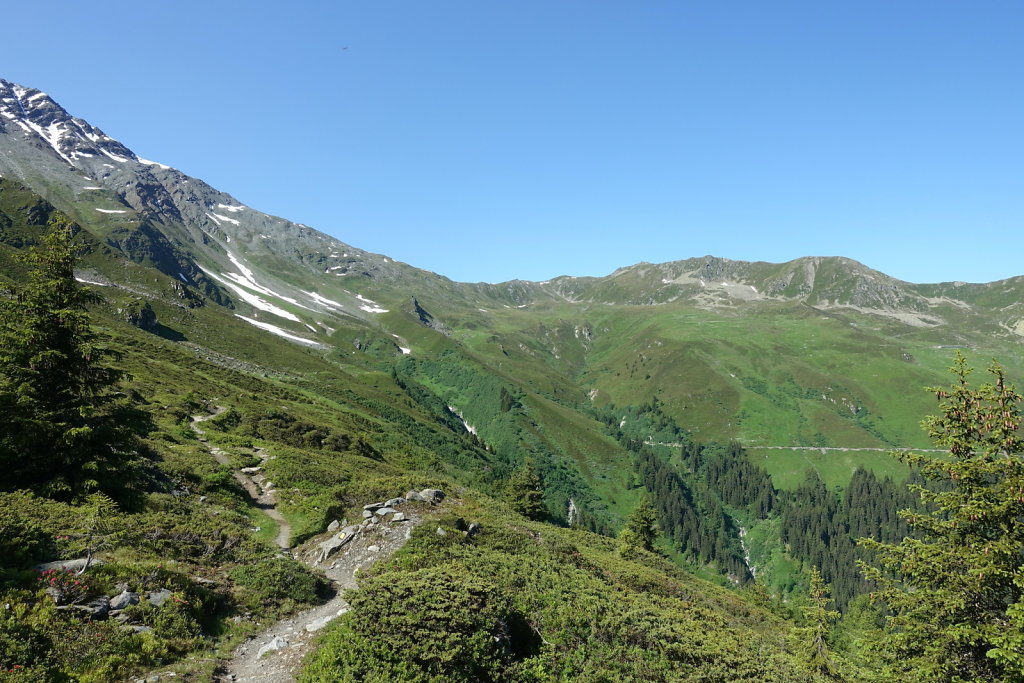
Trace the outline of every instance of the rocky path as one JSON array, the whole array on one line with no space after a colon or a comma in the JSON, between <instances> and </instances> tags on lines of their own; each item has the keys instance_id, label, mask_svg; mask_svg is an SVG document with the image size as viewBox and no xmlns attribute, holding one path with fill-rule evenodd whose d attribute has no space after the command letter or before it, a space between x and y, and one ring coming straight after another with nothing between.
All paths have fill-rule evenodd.
<instances>
[{"instance_id":1,"label":"rocky path","mask_svg":"<svg viewBox=\"0 0 1024 683\"><path fill-rule=\"evenodd\" d=\"M220 668L216 681L242 683L280 683L294 681L305 657L314 649L317 632L332 620L348 611L349 607L343 596L344 590L356 587L357 572L392 554L410 538L413 527L423 519L422 506L404 505L404 499L396 499L403 510L400 514L393 508L381 508L392 511L381 515L371 510L370 516L357 525L346 526L339 523L328 533L308 543L297 557L309 566L321 569L332 582L337 594L326 604L301 612L271 625L236 648L231 659Z\"/></svg>"},{"instance_id":2,"label":"rocky path","mask_svg":"<svg viewBox=\"0 0 1024 683\"><path fill-rule=\"evenodd\" d=\"M281 683L294 681L306 655L313 650L316 633L332 620L348 611L349 606L343 597L344 591L356 587L356 573L391 555L409 539L413 528L423 517L423 505L406 505L410 500L435 504L444 498L443 492L426 488L423 492L408 492L405 497L368 505L359 524L333 523L326 534L306 544L296 559L324 572L333 585L335 596L325 604L298 613L271 625L237 647L228 661L218 668L215 681L242 683L248 682ZM247 492L255 504L280 525L276 544L287 552L290 547L292 528L277 509L273 486L262 472L262 466L232 470L233 477ZM232 461L224 451L210 443L201 425L225 411L219 406L212 414L192 416L190 426L199 441L219 464L230 466ZM255 453L265 460L266 452L256 448Z\"/></svg>"},{"instance_id":3,"label":"rocky path","mask_svg":"<svg viewBox=\"0 0 1024 683\"><path fill-rule=\"evenodd\" d=\"M276 499L272 486L261 473L262 466L232 471L233 477L246 491L256 506L277 523L279 532L274 542L282 549L290 548L292 530L290 525L276 508ZM203 416L198 415L192 416L190 426L197 436L198 441L207 449L219 464L228 466L232 465L230 459L220 448L211 445L205 435L205 431L200 427L201 423L220 415L225 409L219 406L214 413ZM255 453L266 460L266 453L261 449L255 449Z\"/></svg>"}]
</instances>

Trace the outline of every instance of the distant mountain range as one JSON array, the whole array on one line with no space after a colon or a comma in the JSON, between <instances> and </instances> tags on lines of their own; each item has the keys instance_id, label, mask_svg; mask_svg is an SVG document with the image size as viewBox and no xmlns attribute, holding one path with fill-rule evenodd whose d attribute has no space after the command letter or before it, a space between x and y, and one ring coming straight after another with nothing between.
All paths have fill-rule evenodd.
<instances>
[{"instance_id":1,"label":"distant mountain range","mask_svg":"<svg viewBox=\"0 0 1024 683\"><path fill-rule=\"evenodd\" d=\"M546 282L462 283L346 244L307 226L262 213L198 179L138 155L91 124L73 116L42 91L0 80L0 174L8 193L23 187L72 217L97 240L97 252L83 261L80 278L167 307L210 305L224 326L247 324L268 335L312 348L354 348L397 357L454 345L493 372L525 383L524 388L564 401L626 404L656 395L677 420L709 438L738 438L747 444L784 445L776 442L874 446L920 443L916 412L929 405L916 391L937 376L949 355L942 347L960 346L1003 359L1016 372L1024 333L1024 276L986 284L910 284L841 257L808 257L781 264L733 261L712 256L624 267L605 277L559 277ZM759 390L763 381L799 387L792 401ZM191 339L195 334L184 317L176 332ZM858 406L852 421L838 405ZM908 399L891 384L905 381Z\"/></svg>"}]
</instances>

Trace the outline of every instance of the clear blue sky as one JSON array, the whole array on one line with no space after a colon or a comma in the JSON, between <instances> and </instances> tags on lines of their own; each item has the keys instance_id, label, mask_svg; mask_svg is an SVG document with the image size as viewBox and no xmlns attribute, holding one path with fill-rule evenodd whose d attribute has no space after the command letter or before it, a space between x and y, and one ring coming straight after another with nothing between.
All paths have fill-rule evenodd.
<instances>
[{"instance_id":1,"label":"clear blue sky","mask_svg":"<svg viewBox=\"0 0 1024 683\"><path fill-rule=\"evenodd\" d=\"M710 254L736 259L781 261L805 255L844 255L903 279L988 281L1024 273L1024 3L1014 0L697 2L600 0L232 2L56 2L40 6L16 2L4 8L0 77L41 89L144 157L175 166L261 210L310 225L351 244L465 281L540 280L561 274L600 275L639 261L665 261Z\"/></svg>"}]
</instances>

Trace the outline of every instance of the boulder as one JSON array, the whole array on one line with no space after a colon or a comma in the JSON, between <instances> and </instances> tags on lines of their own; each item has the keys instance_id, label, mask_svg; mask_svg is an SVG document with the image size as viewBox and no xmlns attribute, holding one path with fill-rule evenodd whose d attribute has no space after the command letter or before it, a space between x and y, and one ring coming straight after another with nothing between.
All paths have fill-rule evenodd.
<instances>
[{"instance_id":1,"label":"boulder","mask_svg":"<svg viewBox=\"0 0 1024 683\"><path fill-rule=\"evenodd\" d=\"M392 522L400 522L405 521L408 519L405 513L400 512L396 512L391 519Z\"/></svg>"},{"instance_id":2,"label":"boulder","mask_svg":"<svg viewBox=\"0 0 1024 683\"><path fill-rule=\"evenodd\" d=\"M161 588L155 591L152 591L147 594L147 599L154 607L161 607L171 596L173 592L165 588Z\"/></svg>"},{"instance_id":3,"label":"boulder","mask_svg":"<svg viewBox=\"0 0 1024 683\"><path fill-rule=\"evenodd\" d=\"M374 512L371 510L363 510L362 515L363 519L367 519L373 516Z\"/></svg>"},{"instance_id":4,"label":"boulder","mask_svg":"<svg viewBox=\"0 0 1024 683\"><path fill-rule=\"evenodd\" d=\"M335 532L340 528L341 524L339 520L335 519L328 525L327 530L329 532Z\"/></svg>"},{"instance_id":5,"label":"boulder","mask_svg":"<svg viewBox=\"0 0 1024 683\"><path fill-rule=\"evenodd\" d=\"M125 590L116 596L110 598L108 604L110 610L122 610L131 605L138 604L140 600L139 594L127 590Z\"/></svg>"},{"instance_id":6,"label":"boulder","mask_svg":"<svg viewBox=\"0 0 1024 683\"><path fill-rule=\"evenodd\" d=\"M376 510L375 513L378 516L382 517L396 512L395 508L387 507L383 507Z\"/></svg>"},{"instance_id":7,"label":"boulder","mask_svg":"<svg viewBox=\"0 0 1024 683\"><path fill-rule=\"evenodd\" d=\"M87 617L96 620L102 620L106 619L110 611L109 600L103 596L92 601L85 605L77 605L71 606L75 609L84 612Z\"/></svg>"},{"instance_id":8,"label":"boulder","mask_svg":"<svg viewBox=\"0 0 1024 683\"><path fill-rule=\"evenodd\" d=\"M64 605L67 601L67 596L63 590L54 586L46 587L45 593L53 599L55 605Z\"/></svg>"},{"instance_id":9,"label":"boulder","mask_svg":"<svg viewBox=\"0 0 1024 683\"><path fill-rule=\"evenodd\" d=\"M340 532L318 545L320 552L317 562L322 563L339 549L353 539L360 529L358 526L348 526Z\"/></svg>"},{"instance_id":10,"label":"boulder","mask_svg":"<svg viewBox=\"0 0 1024 683\"><path fill-rule=\"evenodd\" d=\"M368 504L363 506L363 511L373 511L385 506L385 502L379 502L375 503Z\"/></svg>"},{"instance_id":11,"label":"boulder","mask_svg":"<svg viewBox=\"0 0 1024 683\"><path fill-rule=\"evenodd\" d=\"M321 629L338 616L334 614L329 614L308 624L304 627L307 632L314 632Z\"/></svg>"},{"instance_id":12,"label":"boulder","mask_svg":"<svg viewBox=\"0 0 1024 683\"><path fill-rule=\"evenodd\" d=\"M435 532L438 536L442 536L442 537L447 535L447 532L440 526L436 528L436 532Z\"/></svg>"},{"instance_id":13,"label":"boulder","mask_svg":"<svg viewBox=\"0 0 1024 683\"><path fill-rule=\"evenodd\" d=\"M258 651L257 658L261 658L268 653L278 651L288 646L289 642L288 640L280 636L275 636L271 641L261 647Z\"/></svg>"},{"instance_id":14,"label":"boulder","mask_svg":"<svg viewBox=\"0 0 1024 683\"><path fill-rule=\"evenodd\" d=\"M390 499L385 503L385 507L390 507L392 508L398 505L401 505L407 501L403 498L400 497L396 498Z\"/></svg>"},{"instance_id":15,"label":"boulder","mask_svg":"<svg viewBox=\"0 0 1024 683\"><path fill-rule=\"evenodd\" d=\"M419 492L421 499L432 504L436 504L445 498L444 492L438 489L425 488Z\"/></svg>"},{"instance_id":16,"label":"boulder","mask_svg":"<svg viewBox=\"0 0 1024 683\"><path fill-rule=\"evenodd\" d=\"M474 522L469 524L467 531L467 536L473 537L480 532L483 526L478 522Z\"/></svg>"},{"instance_id":17,"label":"boulder","mask_svg":"<svg viewBox=\"0 0 1024 683\"><path fill-rule=\"evenodd\" d=\"M409 490L405 495L406 501L413 501L424 502L423 498L419 492Z\"/></svg>"},{"instance_id":18,"label":"boulder","mask_svg":"<svg viewBox=\"0 0 1024 683\"><path fill-rule=\"evenodd\" d=\"M56 569L56 570L80 572L84 570L87 566L99 565L104 563L101 559L95 558L82 558L70 560L63 560L44 563L35 565L36 570L41 572Z\"/></svg>"},{"instance_id":19,"label":"boulder","mask_svg":"<svg viewBox=\"0 0 1024 683\"><path fill-rule=\"evenodd\" d=\"M262 471L262 466L253 466L249 467L244 467L240 469L241 473L250 475L258 473Z\"/></svg>"}]
</instances>

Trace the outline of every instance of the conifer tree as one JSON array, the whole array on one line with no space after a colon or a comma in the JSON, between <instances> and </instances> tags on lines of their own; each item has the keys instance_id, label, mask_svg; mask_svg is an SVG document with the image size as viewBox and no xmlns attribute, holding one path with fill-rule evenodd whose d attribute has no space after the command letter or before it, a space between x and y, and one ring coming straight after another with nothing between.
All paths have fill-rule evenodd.
<instances>
[{"instance_id":1,"label":"conifer tree","mask_svg":"<svg viewBox=\"0 0 1024 683\"><path fill-rule=\"evenodd\" d=\"M804 625L794 630L795 638L803 652L804 658L810 669L825 678L839 678L838 669L835 658L828 641L833 627L839 618L840 612L827 608L830 601L828 587L817 568L812 566L811 570L808 603L803 609Z\"/></svg>"},{"instance_id":2,"label":"conifer tree","mask_svg":"<svg viewBox=\"0 0 1024 683\"><path fill-rule=\"evenodd\" d=\"M124 374L103 362L114 354L97 346L86 307L99 297L75 282L73 272L75 257L71 242L72 225L64 217L56 217L39 246L20 258L30 266L27 282L13 286L6 296L0 296L0 409L5 417L0 422L0 467L4 489L26 488L57 498L73 500L93 491L108 489L112 495L122 499L138 474L135 464L137 441L123 419L124 407L114 389Z\"/></svg>"},{"instance_id":3,"label":"conifer tree","mask_svg":"<svg viewBox=\"0 0 1024 683\"><path fill-rule=\"evenodd\" d=\"M646 499L643 499L627 518L624 526L619 536L620 544L620 554L627 557L633 554L638 550L653 551L658 532L657 515L654 509Z\"/></svg>"},{"instance_id":4,"label":"conifer tree","mask_svg":"<svg viewBox=\"0 0 1024 683\"><path fill-rule=\"evenodd\" d=\"M880 585L877 595L893 613L888 622L890 655L889 674L893 680L955 681L1024 681L1024 493L1024 461L1019 433L1021 395L1005 382L1003 369L995 363L989 368L994 380L973 389L969 384L967 363L959 353L951 370L956 379L951 387L935 389L941 412L924 423L935 442L949 451L947 455L906 454L899 457L918 469L925 478L941 484L933 487L914 486L928 512L901 512L918 535L893 545L865 539L860 542L875 553L882 567L864 566L866 576Z\"/></svg>"},{"instance_id":5,"label":"conifer tree","mask_svg":"<svg viewBox=\"0 0 1024 683\"><path fill-rule=\"evenodd\" d=\"M543 487L541 479L537 473L535 464L531 459L527 459L522 466L513 473L508 482L508 497L513 510L529 519L536 520L544 520L547 516L547 511L543 499Z\"/></svg>"}]
</instances>

